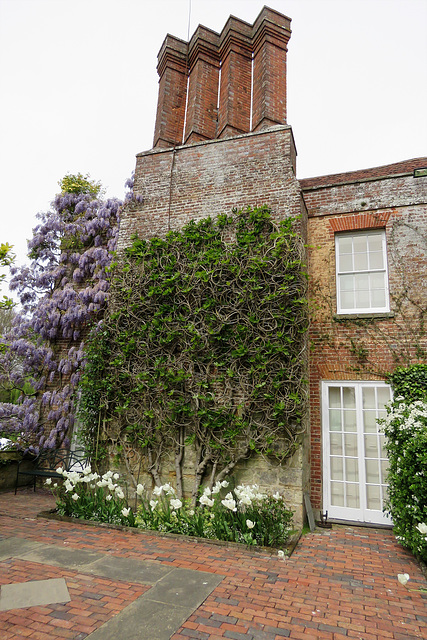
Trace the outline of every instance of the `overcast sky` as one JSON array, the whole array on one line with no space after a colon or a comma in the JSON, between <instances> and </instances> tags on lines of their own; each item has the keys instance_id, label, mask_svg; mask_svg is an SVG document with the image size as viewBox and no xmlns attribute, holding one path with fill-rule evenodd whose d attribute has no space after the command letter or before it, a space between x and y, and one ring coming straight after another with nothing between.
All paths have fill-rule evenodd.
<instances>
[{"instance_id":1,"label":"overcast sky","mask_svg":"<svg viewBox=\"0 0 427 640\"><path fill-rule=\"evenodd\" d=\"M427 155L427 0L46 0L0 0L0 149L1 227L0 240L14 245L19 265L25 261L26 241L31 237L37 211L45 211L58 190L58 182L67 172L88 174L107 188L107 196L124 197L124 183L134 169L136 153L152 148L158 85L157 54L167 32L187 41L199 23L220 32L230 13L252 24L264 4L292 18L292 33L288 54L288 124L292 125L298 153L297 170L300 178L372 167Z\"/></svg>"}]
</instances>

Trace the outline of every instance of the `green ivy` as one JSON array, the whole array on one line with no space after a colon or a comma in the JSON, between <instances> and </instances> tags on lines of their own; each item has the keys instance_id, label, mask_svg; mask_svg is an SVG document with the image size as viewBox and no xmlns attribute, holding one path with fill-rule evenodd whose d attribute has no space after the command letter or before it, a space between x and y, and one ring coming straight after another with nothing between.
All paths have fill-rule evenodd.
<instances>
[{"instance_id":1,"label":"green ivy","mask_svg":"<svg viewBox=\"0 0 427 640\"><path fill-rule=\"evenodd\" d=\"M123 452L130 446L146 452L147 469L159 485L164 457L174 452L178 476L185 445L195 447L193 496L209 468L212 479L225 477L239 461L257 452L282 460L295 450L303 425L306 397L307 276L303 260L304 249L293 218L276 225L267 206L189 223L179 231L170 231L165 238L140 239L136 237L112 275L111 304L101 327L92 335L86 349L87 364L82 386L81 411L86 442L99 451L112 442Z\"/></svg>"},{"instance_id":2,"label":"green ivy","mask_svg":"<svg viewBox=\"0 0 427 640\"><path fill-rule=\"evenodd\" d=\"M420 363L407 367L398 367L388 377L388 381L392 386L395 396L403 396L407 402L423 399L427 397L427 364Z\"/></svg>"}]
</instances>

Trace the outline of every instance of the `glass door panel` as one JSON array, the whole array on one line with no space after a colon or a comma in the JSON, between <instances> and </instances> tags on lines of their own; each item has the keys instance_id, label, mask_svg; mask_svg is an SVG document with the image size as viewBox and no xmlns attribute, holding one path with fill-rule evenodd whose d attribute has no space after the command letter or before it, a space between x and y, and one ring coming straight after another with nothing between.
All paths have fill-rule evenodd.
<instances>
[{"instance_id":1,"label":"glass door panel","mask_svg":"<svg viewBox=\"0 0 427 640\"><path fill-rule=\"evenodd\" d=\"M391 400L390 388L383 383L356 382L338 383L323 383L324 455L324 504L331 517L342 519L381 523L391 522L382 512L387 493L387 475L388 463L384 445L384 436L378 433L377 419L385 415L384 405Z\"/></svg>"}]
</instances>

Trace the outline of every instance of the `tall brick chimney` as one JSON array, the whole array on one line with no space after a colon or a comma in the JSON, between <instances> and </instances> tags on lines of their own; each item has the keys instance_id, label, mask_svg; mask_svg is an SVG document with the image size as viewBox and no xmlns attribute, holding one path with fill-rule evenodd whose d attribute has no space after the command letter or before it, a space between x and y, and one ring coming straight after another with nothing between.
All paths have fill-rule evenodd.
<instances>
[{"instance_id":1,"label":"tall brick chimney","mask_svg":"<svg viewBox=\"0 0 427 640\"><path fill-rule=\"evenodd\" d=\"M274 10L264 7L253 25L231 16L220 34L200 25L196 30L189 43L168 35L158 53L159 92L153 148L172 147L207 140L228 137L262 129L278 124L286 124L286 62L287 44L291 36L290 19Z\"/></svg>"}]
</instances>

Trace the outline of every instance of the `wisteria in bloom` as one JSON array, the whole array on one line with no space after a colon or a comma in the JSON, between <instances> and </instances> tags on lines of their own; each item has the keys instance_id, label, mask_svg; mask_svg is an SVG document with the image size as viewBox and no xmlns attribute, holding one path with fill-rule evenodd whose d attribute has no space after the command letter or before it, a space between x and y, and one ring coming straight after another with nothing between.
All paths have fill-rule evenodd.
<instances>
[{"instance_id":1,"label":"wisteria in bloom","mask_svg":"<svg viewBox=\"0 0 427 640\"><path fill-rule=\"evenodd\" d=\"M11 331L1 339L3 346L0 353L0 378L11 388L24 389L18 404L0 403L0 430L10 433L17 432L24 435L30 449L37 452L41 448L55 448L63 442L66 446L74 423L77 389L82 371L84 338L90 328L101 319L108 300L108 271L117 242L121 207L123 203L117 199L103 199L99 197L100 187L79 173L78 176L66 176L60 184L63 188L52 203L50 211L38 215L40 222L33 231L33 236L28 245L30 265L12 268L10 287L19 297L21 307ZM64 191L64 184L72 186L72 192ZM132 189L132 177L127 184ZM133 197L131 192L127 197L127 202Z\"/></svg>"}]
</instances>

